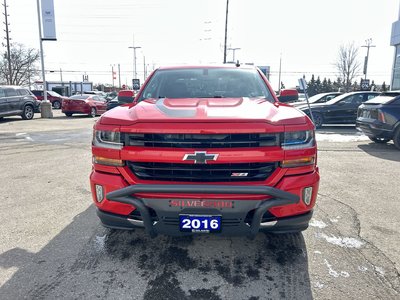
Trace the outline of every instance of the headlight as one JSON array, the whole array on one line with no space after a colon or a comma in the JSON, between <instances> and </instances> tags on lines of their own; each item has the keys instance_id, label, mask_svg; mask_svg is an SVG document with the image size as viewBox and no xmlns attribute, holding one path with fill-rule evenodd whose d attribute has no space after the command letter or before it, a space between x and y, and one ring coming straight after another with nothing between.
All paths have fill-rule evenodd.
<instances>
[{"instance_id":1,"label":"headlight","mask_svg":"<svg viewBox=\"0 0 400 300\"><path fill-rule=\"evenodd\" d=\"M105 148L118 149L122 149L123 144L121 139L121 135L120 132L116 131L112 131L94 130L92 144L95 146Z\"/></svg>"},{"instance_id":2,"label":"headlight","mask_svg":"<svg viewBox=\"0 0 400 300\"><path fill-rule=\"evenodd\" d=\"M314 131L312 130L307 130L305 131L300 131L284 132L282 147L285 149L300 149L313 147L315 143L314 135Z\"/></svg>"}]
</instances>

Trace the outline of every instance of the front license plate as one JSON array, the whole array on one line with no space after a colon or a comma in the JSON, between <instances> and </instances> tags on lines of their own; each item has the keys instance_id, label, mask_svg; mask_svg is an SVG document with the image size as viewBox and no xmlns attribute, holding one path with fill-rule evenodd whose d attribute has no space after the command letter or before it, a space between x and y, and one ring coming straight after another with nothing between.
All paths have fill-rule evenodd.
<instances>
[{"instance_id":1,"label":"front license plate","mask_svg":"<svg viewBox=\"0 0 400 300\"><path fill-rule=\"evenodd\" d=\"M221 231L221 216L203 215L179 215L180 223L180 230L184 232L191 232L206 233L217 232Z\"/></svg>"}]
</instances>

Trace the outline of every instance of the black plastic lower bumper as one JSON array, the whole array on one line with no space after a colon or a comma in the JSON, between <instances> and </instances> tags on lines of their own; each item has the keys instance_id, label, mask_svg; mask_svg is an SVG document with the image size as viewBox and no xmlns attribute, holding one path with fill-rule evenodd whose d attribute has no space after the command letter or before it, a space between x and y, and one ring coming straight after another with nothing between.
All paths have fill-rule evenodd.
<instances>
[{"instance_id":1,"label":"black plastic lower bumper","mask_svg":"<svg viewBox=\"0 0 400 300\"><path fill-rule=\"evenodd\" d=\"M310 219L312 218L313 210L305 214L289 217L278 219L275 224L270 226L264 227L259 227L259 231L275 233L284 233L297 232L302 231L308 228ZM131 230L142 227L133 224L129 221L127 216L120 215L109 213L99 210L97 210L97 214L101 221L103 226L114 229L125 230ZM221 234L225 235L238 236L244 235L255 236L250 234L247 227L245 230L236 228L233 231L231 227L230 229L224 229ZM177 226L173 226L175 227L170 229L171 225L166 225L164 231L157 233L162 233L174 236L177 235L189 235L193 233L180 232Z\"/></svg>"},{"instance_id":2,"label":"black plastic lower bumper","mask_svg":"<svg viewBox=\"0 0 400 300\"><path fill-rule=\"evenodd\" d=\"M272 232L283 232L300 231L308 228L308 223L312 216L312 211L306 214L291 217L276 219L275 221L262 223L262 217L270 208L280 206L298 203L300 200L299 196L272 187L264 186L237 186L215 185L133 185L108 193L107 200L133 205L140 213L141 221L138 223L126 216L118 215L98 210L98 215L104 226L117 229L134 229L139 224L151 237L155 237L158 233L170 235L184 235L193 234L190 232L180 232L178 223L170 220L177 216L182 212L196 214L221 214L220 210L213 208L196 208L184 209L180 211L173 211L169 208L165 209L160 209L160 207L151 207L151 203L159 203L166 200L158 200L154 202L148 201L135 197L135 194L142 193L201 194L247 194L264 195L268 196L265 200L255 201L256 205L250 221L245 221L248 210L239 209L222 213L222 232L217 234L230 235L245 235L253 237L261 230ZM224 227L224 218L231 220L238 220L234 225L230 220ZM150 212L154 210L159 218L155 221ZM244 203L248 200L239 200L235 201Z\"/></svg>"},{"instance_id":3,"label":"black plastic lower bumper","mask_svg":"<svg viewBox=\"0 0 400 300\"><path fill-rule=\"evenodd\" d=\"M360 131L361 131L366 135L370 137L377 138L383 138L392 139L394 134L393 130L388 129L384 128L384 124L376 120L373 122L366 122L356 121L356 128Z\"/></svg>"}]
</instances>

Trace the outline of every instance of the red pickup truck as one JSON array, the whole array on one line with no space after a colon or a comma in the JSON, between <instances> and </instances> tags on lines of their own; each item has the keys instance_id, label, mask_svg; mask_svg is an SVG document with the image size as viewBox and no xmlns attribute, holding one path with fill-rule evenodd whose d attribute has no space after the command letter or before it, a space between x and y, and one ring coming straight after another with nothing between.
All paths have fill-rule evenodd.
<instances>
[{"instance_id":1,"label":"red pickup truck","mask_svg":"<svg viewBox=\"0 0 400 300\"><path fill-rule=\"evenodd\" d=\"M279 101L263 73L258 68L247 66L224 65L220 66L188 66L159 68L151 74L135 98L132 104L115 108L102 115L94 126L92 147L93 167L90 177L92 194L99 218L104 226L117 229L133 229L142 226L148 234L189 235L194 233L255 236L259 231L279 233L295 232L305 230L311 218L318 191L319 175L317 164L317 151L313 123L306 115L293 107Z\"/></svg>"}]
</instances>

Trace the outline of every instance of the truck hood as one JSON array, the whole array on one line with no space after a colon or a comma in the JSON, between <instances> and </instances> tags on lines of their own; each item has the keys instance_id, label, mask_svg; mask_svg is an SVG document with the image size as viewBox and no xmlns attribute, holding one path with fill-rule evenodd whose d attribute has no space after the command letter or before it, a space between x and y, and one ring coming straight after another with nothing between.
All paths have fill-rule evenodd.
<instances>
[{"instance_id":1,"label":"truck hood","mask_svg":"<svg viewBox=\"0 0 400 300\"><path fill-rule=\"evenodd\" d=\"M140 102L136 105L126 105L118 107L108 111L101 116L100 123L106 125L131 125L138 122L211 122L266 122L275 125L294 125L307 123L306 116L301 112L289 105L278 103L272 103L264 99L234 98L195 98L175 99L164 98L160 99L148 99Z\"/></svg>"}]
</instances>

